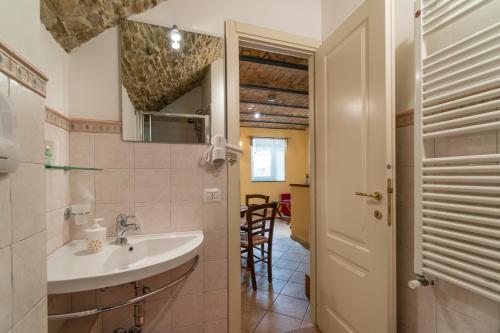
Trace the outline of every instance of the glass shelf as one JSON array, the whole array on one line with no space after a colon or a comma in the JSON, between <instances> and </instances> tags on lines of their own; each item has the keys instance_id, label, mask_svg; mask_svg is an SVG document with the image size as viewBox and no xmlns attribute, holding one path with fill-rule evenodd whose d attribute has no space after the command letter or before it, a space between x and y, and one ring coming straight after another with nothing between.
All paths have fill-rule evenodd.
<instances>
[{"instance_id":1,"label":"glass shelf","mask_svg":"<svg viewBox=\"0 0 500 333\"><path fill-rule=\"evenodd\" d=\"M89 171L100 171L103 169L93 168L79 167L69 166L51 165L45 165L46 170L47 169L58 170L70 171L72 170Z\"/></svg>"}]
</instances>

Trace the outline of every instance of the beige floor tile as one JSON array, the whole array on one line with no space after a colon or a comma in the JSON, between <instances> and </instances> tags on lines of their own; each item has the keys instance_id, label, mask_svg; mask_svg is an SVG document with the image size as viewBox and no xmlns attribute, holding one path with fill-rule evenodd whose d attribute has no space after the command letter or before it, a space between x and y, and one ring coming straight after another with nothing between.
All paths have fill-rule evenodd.
<instances>
[{"instance_id":1,"label":"beige floor tile","mask_svg":"<svg viewBox=\"0 0 500 333\"><path fill-rule=\"evenodd\" d=\"M288 332L286 333L320 333L322 332L318 329L314 327L302 327L302 328Z\"/></svg>"},{"instance_id":2,"label":"beige floor tile","mask_svg":"<svg viewBox=\"0 0 500 333\"><path fill-rule=\"evenodd\" d=\"M305 315L304 316L303 321L310 322L312 322L311 310L311 306L309 305Z\"/></svg>"},{"instance_id":3,"label":"beige floor tile","mask_svg":"<svg viewBox=\"0 0 500 333\"><path fill-rule=\"evenodd\" d=\"M305 295L305 288L304 284L300 284L292 282L288 282L287 284L281 293L283 295L284 295L301 299L306 300L308 299Z\"/></svg>"},{"instance_id":4,"label":"beige floor tile","mask_svg":"<svg viewBox=\"0 0 500 333\"><path fill-rule=\"evenodd\" d=\"M266 313L266 311L257 307L243 303L242 308L242 325L241 327L243 332L252 332L257 326Z\"/></svg>"},{"instance_id":5,"label":"beige floor tile","mask_svg":"<svg viewBox=\"0 0 500 333\"><path fill-rule=\"evenodd\" d=\"M282 260L284 259L289 261L301 263L300 262L307 256L302 254L297 254L290 252L292 251L288 251L284 254L283 254L280 260Z\"/></svg>"},{"instance_id":6,"label":"beige floor tile","mask_svg":"<svg viewBox=\"0 0 500 333\"><path fill-rule=\"evenodd\" d=\"M288 332L300 328L301 320L300 320L273 312L268 312L264 317L256 328L255 333L281 333Z\"/></svg>"},{"instance_id":7,"label":"beige floor tile","mask_svg":"<svg viewBox=\"0 0 500 333\"><path fill-rule=\"evenodd\" d=\"M295 271L293 270L284 269L275 267L273 267L273 273L272 271L273 278L275 278L288 281L293 275ZM267 274L263 275L266 276L267 276Z\"/></svg>"},{"instance_id":8,"label":"beige floor tile","mask_svg":"<svg viewBox=\"0 0 500 333\"><path fill-rule=\"evenodd\" d=\"M271 307L271 311L293 317L302 320L304 317L307 311L309 303L306 301L299 299L283 295L279 295Z\"/></svg>"},{"instance_id":9,"label":"beige floor tile","mask_svg":"<svg viewBox=\"0 0 500 333\"><path fill-rule=\"evenodd\" d=\"M296 283L302 284L305 283L305 273L300 271L295 271L293 275L289 280L290 281Z\"/></svg>"},{"instance_id":10,"label":"beige floor tile","mask_svg":"<svg viewBox=\"0 0 500 333\"><path fill-rule=\"evenodd\" d=\"M273 247L272 252L272 257L273 261L276 261L280 259L286 252L285 251L281 251L275 250Z\"/></svg>"},{"instance_id":11,"label":"beige floor tile","mask_svg":"<svg viewBox=\"0 0 500 333\"><path fill-rule=\"evenodd\" d=\"M285 259L282 258L276 262L273 266L279 268L291 270L295 270L299 268L300 262L292 261Z\"/></svg>"},{"instance_id":12,"label":"beige floor tile","mask_svg":"<svg viewBox=\"0 0 500 333\"><path fill-rule=\"evenodd\" d=\"M261 277L257 282L257 289L271 291L278 294L281 292L287 283L287 281L274 278L270 284L267 277Z\"/></svg>"},{"instance_id":13,"label":"beige floor tile","mask_svg":"<svg viewBox=\"0 0 500 333\"><path fill-rule=\"evenodd\" d=\"M303 320L301 324L301 328L313 328L315 327L314 324L309 321Z\"/></svg>"},{"instance_id":14,"label":"beige floor tile","mask_svg":"<svg viewBox=\"0 0 500 333\"><path fill-rule=\"evenodd\" d=\"M300 263L298 268L296 269L299 271L303 272L307 274L309 274L310 268L310 264L308 263Z\"/></svg>"},{"instance_id":15,"label":"beige floor tile","mask_svg":"<svg viewBox=\"0 0 500 333\"><path fill-rule=\"evenodd\" d=\"M254 290L250 288L249 289L243 290L241 295L242 299L242 304L247 304L251 305L256 306L262 309L267 310L269 309L276 298L277 298L278 294L273 293L269 291L261 290Z\"/></svg>"}]
</instances>

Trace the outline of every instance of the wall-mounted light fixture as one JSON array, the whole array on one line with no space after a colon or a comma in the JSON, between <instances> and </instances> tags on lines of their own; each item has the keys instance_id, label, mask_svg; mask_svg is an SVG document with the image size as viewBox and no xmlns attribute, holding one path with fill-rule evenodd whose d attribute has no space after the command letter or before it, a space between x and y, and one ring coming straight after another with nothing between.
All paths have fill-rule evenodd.
<instances>
[{"instance_id":1,"label":"wall-mounted light fixture","mask_svg":"<svg viewBox=\"0 0 500 333\"><path fill-rule=\"evenodd\" d=\"M275 95L269 95L267 100L269 104L270 103L275 103L277 100L277 96Z\"/></svg>"},{"instance_id":2,"label":"wall-mounted light fixture","mask_svg":"<svg viewBox=\"0 0 500 333\"><path fill-rule=\"evenodd\" d=\"M172 30L171 28L170 35L171 47L176 50L180 49L180 42L182 39L182 35L178 29L177 25L173 25Z\"/></svg>"}]
</instances>

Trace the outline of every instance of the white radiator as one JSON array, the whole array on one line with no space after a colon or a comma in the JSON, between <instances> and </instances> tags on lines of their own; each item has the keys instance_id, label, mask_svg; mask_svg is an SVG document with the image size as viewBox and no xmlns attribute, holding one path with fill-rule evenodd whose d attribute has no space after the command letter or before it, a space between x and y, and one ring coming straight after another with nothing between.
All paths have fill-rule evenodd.
<instances>
[{"instance_id":1,"label":"white radiator","mask_svg":"<svg viewBox=\"0 0 500 333\"><path fill-rule=\"evenodd\" d=\"M415 15L416 80L415 121L415 272L428 278L438 278L457 285L496 301L500 302L500 58L500 0L417 0Z\"/></svg>"}]
</instances>

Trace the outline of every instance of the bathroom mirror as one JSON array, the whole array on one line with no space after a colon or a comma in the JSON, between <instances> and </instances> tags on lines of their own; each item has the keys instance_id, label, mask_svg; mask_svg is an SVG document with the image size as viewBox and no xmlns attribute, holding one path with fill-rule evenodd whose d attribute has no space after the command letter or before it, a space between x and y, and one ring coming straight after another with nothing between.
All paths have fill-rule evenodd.
<instances>
[{"instance_id":1,"label":"bathroom mirror","mask_svg":"<svg viewBox=\"0 0 500 333\"><path fill-rule=\"evenodd\" d=\"M165 27L129 20L123 20L120 25L120 67L122 130L123 140L128 141L176 143L205 144L209 143L211 135L224 133L225 93L224 62L224 39L219 37L182 30L176 26Z\"/></svg>"}]
</instances>

